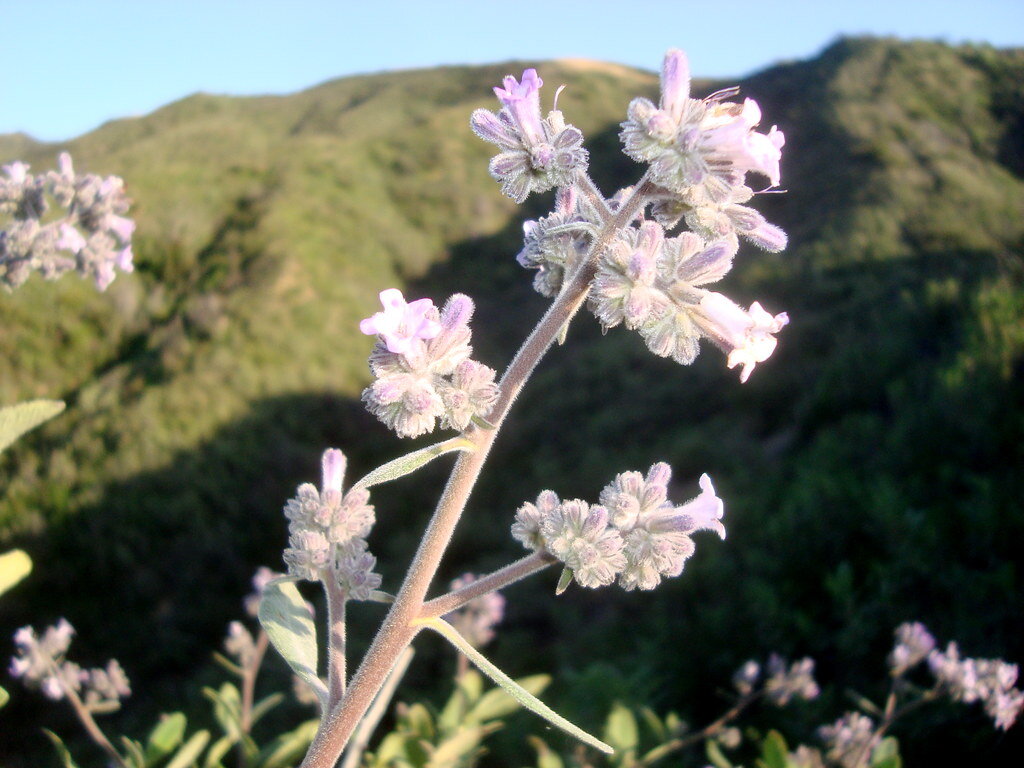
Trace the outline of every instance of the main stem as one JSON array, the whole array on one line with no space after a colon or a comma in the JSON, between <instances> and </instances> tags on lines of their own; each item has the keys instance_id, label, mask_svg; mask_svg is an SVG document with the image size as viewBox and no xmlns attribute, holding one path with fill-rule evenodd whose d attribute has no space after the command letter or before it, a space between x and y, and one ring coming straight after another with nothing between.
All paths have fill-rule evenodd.
<instances>
[{"instance_id":1,"label":"main stem","mask_svg":"<svg viewBox=\"0 0 1024 768\"><path fill-rule=\"evenodd\" d=\"M618 231L628 226L643 206L650 188L646 175L627 200L604 226L588 251L585 261L568 277L561 292L516 354L501 380L498 400L488 417L494 429L471 427L464 435L476 445L475 451L461 453L425 532L400 591L342 699L323 720L300 768L332 768L357 725L385 681L394 661L420 630L412 624L420 615L430 585L498 432L513 403L535 367L564 327L581 307L587 296L598 256L611 242Z\"/></svg>"}]
</instances>

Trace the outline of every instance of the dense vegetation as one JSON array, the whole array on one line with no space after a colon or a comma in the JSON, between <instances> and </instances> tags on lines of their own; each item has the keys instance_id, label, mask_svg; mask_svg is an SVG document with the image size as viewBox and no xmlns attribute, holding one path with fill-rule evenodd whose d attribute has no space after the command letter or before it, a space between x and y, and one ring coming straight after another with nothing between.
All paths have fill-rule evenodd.
<instances>
[{"instance_id":1,"label":"dense vegetation","mask_svg":"<svg viewBox=\"0 0 1024 768\"><path fill-rule=\"evenodd\" d=\"M728 293L792 315L775 357L741 387L711 349L690 370L650 356L632 333L600 334L591 318L581 317L523 396L457 541L448 574L493 568L518 554L507 532L513 509L542 488L592 498L616 471L670 461L682 500L706 470L727 502L727 542L704 541L683 578L650 595L572 590L556 600L547 576L513 589L507 626L491 653L514 673L554 672L550 697L585 726L600 722L612 698L676 708L697 719L719 705L714 693L740 661L772 651L816 657L841 707L841 686L877 678L895 624L917 618L970 652L1024 662L1024 598L1019 541L1024 540L1024 92L1024 51L856 39L839 41L813 61L777 66L740 83L788 137L782 177L788 194L762 197L759 208L791 234L792 246L779 256L742 252ZM60 147L0 136L0 160L21 157L42 170L66 147L83 170L123 175L136 202L138 271L99 295L82 281L33 282L0 301L0 403L41 395L66 399L68 412L3 456L0 549L16 544L32 552L38 570L0 605L3 631L66 616L80 629L79 654L119 658L138 685L125 728L191 696L257 564L278 565L286 528L279 508L298 482L313 479L322 447L340 445L358 472L403 450L358 404L369 341L353 330L385 286L440 299L459 289L478 299L477 357L500 368L544 307L515 261L523 213L502 197L484 169L489 149L465 127L471 107L488 104L489 86L521 63L346 78L292 96L243 99L195 95L146 117L114 122ZM587 134L599 183L608 190L631 181L638 169L617 152L616 125L631 95L655 91L654 76L606 65L554 62L541 68L548 85L570 84L559 105ZM393 589L433 497L415 480L376 493L380 523L371 542ZM997 760L1021 744L1019 733L998 744L979 714L967 736L951 733L909 752L931 760L951 743ZM54 714L20 697L5 712L0 754L19 751ZM448 658L428 645L409 675L407 691L432 692Z\"/></svg>"}]
</instances>

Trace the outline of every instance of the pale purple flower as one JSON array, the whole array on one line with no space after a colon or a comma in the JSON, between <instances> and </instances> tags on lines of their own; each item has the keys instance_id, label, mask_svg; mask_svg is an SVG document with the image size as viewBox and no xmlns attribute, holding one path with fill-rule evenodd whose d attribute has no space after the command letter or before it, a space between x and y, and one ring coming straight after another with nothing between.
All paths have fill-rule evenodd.
<instances>
[{"instance_id":1,"label":"pale purple flower","mask_svg":"<svg viewBox=\"0 0 1024 768\"><path fill-rule=\"evenodd\" d=\"M863 760L879 742L881 737L875 731L875 724L869 717L856 712L848 712L833 724L819 728L819 736L827 745L829 758L844 768L859 768L865 764Z\"/></svg>"},{"instance_id":2,"label":"pale purple flower","mask_svg":"<svg viewBox=\"0 0 1024 768\"><path fill-rule=\"evenodd\" d=\"M778 333L790 320L785 312L774 316L765 311L758 302L754 302L746 312L722 294L710 292L702 296L695 318L703 333L728 354L727 364L730 369L742 365L741 382L747 381L756 364L768 360L778 343L773 334Z\"/></svg>"},{"instance_id":3,"label":"pale purple flower","mask_svg":"<svg viewBox=\"0 0 1024 768\"><path fill-rule=\"evenodd\" d=\"M909 622L899 625L895 631L896 643L888 658L891 674L897 678L926 658L934 649L936 644L934 638L928 631L924 625L918 622Z\"/></svg>"},{"instance_id":4,"label":"pale purple flower","mask_svg":"<svg viewBox=\"0 0 1024 768\"><path fill-rule=\"evenodd\" d=\"M59 228L60 236L55 246L60 250L66 250L76 254L85 248L87 243L85 239L75 227L67 223L62 223Z\"/></svg>"},{"instance_id":5,"label":"pale purple flower","mask_svg":"<svg viewBox=\"0 0 1024 768\"><path fill-rule=\"evenodd\" d=\"M541 522L541 531L547 550L561 561L572 571L574 579L582 586L591 588L610 584L627 563L622 551L624 542L620 533L608 525L608 512L604 507L590 505L584 501L575 499L564 501L548 516Z\"/></svg>"},{"instance_id":6,"label":"pale purple flower","mask_svg":"<svg viewBox=\"0 0 1024 768\"><path fill-rule=\"evenodd\" d=\"M761 672L760 664L753 660L748 660L735 672L732 678L734 686L741 695L745 696L750 694L760 678Z\"/></svg>"},{"instance_id":7,"label":"pale purple flower","mask_svg":"<svg viewBox=\"0 0 1024 768\"><path fill-rule=\"evenodd\" d=\"M436 309L430 299L421 299L407 304L400 290L388 289L378 294L384 310L362 321L359 326L362 333L369 335L379 335L390 352L397 354L406 354L411 351L417 340L429 340L441 333L441 325L434 316Z\"/></svg>"},{"instance_id":8,"label":"pale purple flower","mask_svg":"<svg viewBox=\"0 0 1024 768\"><path fill-rule=\"evenodd\" d=\"M785 706L794 698L809 700L817 697L820 690L813 676L815 663L813 659L806 657L787 666L785 660L776 654L772 654L767 664L767 678L765 682L765 693L769 700L778 706Z\"/></svg>"},{"instance_id":9,"label":"pale purple flower","mask_svg":"<svg viewBox=\"0 0 1024 768\"><path fill-rule=\"evenodd\" d=\"M503 87L494 87L494 93L511 114L523 137L532 145L544 141L544 132L541 124L539 90L543 85L543 81L538 77L535 69L531 68L523 72L521 84L510 74L503 79Z\"/></svg>"}]
</instances>

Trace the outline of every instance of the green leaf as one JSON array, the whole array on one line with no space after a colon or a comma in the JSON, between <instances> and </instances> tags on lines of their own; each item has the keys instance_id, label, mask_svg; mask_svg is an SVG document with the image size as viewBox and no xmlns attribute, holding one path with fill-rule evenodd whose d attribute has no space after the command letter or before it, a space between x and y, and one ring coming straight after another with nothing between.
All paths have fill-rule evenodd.
<instances>
[{"instance_id":1,"label":"green leaf","mask_svg":"<svg viewBox=\"0 0 1024 768\"><path fill-rule=\"evenodd\" d=\"M667 740L666 728L656 713L649 707L646 706L639 709L645 724L655 738L659 743Z\"/></svg>"},{"instance_id":2,"label":"green leaf","mask_svg":"<svg viewBox=\"0 0 1024 768\"><path fill-rule=\"evenodd\" d=\"M564 764L560 756L555 752L541 739L535 736L528 736L527 740L537 753L537 768L564 768Z\"/></svg>"},{"instance_id":3,"label":"green leaf","mask_svg":"<svg viewBox=\"0 0 1024 768\"><path fill-rule=\"evenodd\" d=\"M432 742L435 735L435 730L433 720L429 711L422 703L416 703L408 707L408 708L403 718L409 731L419 738Z\"/></svg>"},{"instance_id":4,"label":"green leaf","mask_svg":"<svg viewBox=\"0 0 1024 768\"><path fill-rule=\"evenodd\" d=\"M77 768L73 758L61 739L54 733L44 728L42 731L50 740L53 744L56 750L62 765L66 768Z\"/></svg>"},{"instance_id":5,"label":"green leaf","mask_svg":"<svg viewBox=\"0 0 1024 768\"><path fill-rule=\"evenodd\" d=\"M221 759L225 756L238 740L236 737L228 736L223 736L211 745L204 761L204 768L222 768Z\"/></svg>"},{"instance_id":6,"label":"green leaf","mask_svg":"<svg viewBox=\"0 0 1024 768\"><path fill-rule=\"evenodd\" d=\"M286 698L283 693L278 692L269 695L255 704L252 709L251 714L251 723L254 725L266 714L281 703Z\"/></svg>"},{"instance_id":7,"label":"green leaf","mask_svg":"<svg viewBox=\"0 0 1024 768\"><path fill-rule=\"evenodd\" d=\"M210 739L210 734L207 730L202 730L193 735L178 751L170 761L166 764L165 768L190 768L198 759L201 753Z\"/></svg>"},{"instance_id":8,"label":"green leaf","mask_svg":"<svg viewBox=\"0 0 1024 768\"><path fill-rule=\"evenodd\" d=\"M9 693L2 687L0 687L0 708L6 705L10 698Z\"/></svg>"},{"instance_id":9,"label":"green leaf","mask_svg":"<svg viewBox=\"0 0 1024 768\"><path fill-rule=\"evenodd\" d=\"M162 715L160 721L148 736L145 752L145 763L151 763L167 755L181 744L187 725L187 721L184 713L177 712Z\"/></svg>"},{"instance_id":10,"label":"green leaf","mask_svg":"<svg viewBox=\"0 0 1024 768\"><path fill-rule=\"evenodd\" d=\"M273 645L297 675L312 687L320 700L322 712L327 707L328 693L325 685L317 674L317 647L316 628L305 602L292 579L287 576L269 582L264 589L258 612L259 620Z\"/></svg>"},{"instance_id":11,"label":"green leaf","mask_svg":"<svg viewBox=\"0 0 1024 768\"><path fill-rule=\"evenodd\" d=\"M372 471L354 484L353 488L367 488L402 477L411 473L438 457L454 451L473 451L477 448L474 442L466 438L459 436L412 452L391 461Z\"/></svg>"},{"instance_id":12,"label":"green leaf","mask_svg":"<svg viewBox=\"0 0 1024 768\"><path fill-rule=\"evenodd\" d=\"M902 760L899 751L899 747L898 740L894 737L885 737L873 750L870 765L874 768L902 768Z\"/></svg>"},{"instance_id":13,"label":"green leaf","mask_svg":"<svg viewBox=\"0 0 1024 768\"><path fill-rule=\"evenodd\" d=\"M483 681L481 675L474 670L468 670L456 680L456 684L452 694L439 715L437 719L439 731L446 734L453 732L465 721L467 711L480 698L483 688Z\"/></svg>"},{"instance_id":14,"label":"green leaf","mask_svg":"<svg viewBox=\"0 0 1024 768\"><path fill-rule=\"evenodd\" d=\"M717 768L733 768L732 763L725 757L716 741L712 739L705 740L705 748L706 756L710 763Z\"/></svg>"},{"instance_id":15,"label":"green leaf","mask_svg":"<svg viewBox=\"0 0 1024 768\"><path fill-rule=\"evenodd\" d=\"M434 630L443 636L472 661L480 670L508 692L523 707L542 717L553 725L563 730L579 740L609 755L614 751L612 747L574 725L553 711L489 661L476 649L471 645L449 624L442 619L431 618L421 620L417 623Z\"/></svg>"},{"instance_id":16,"label":"green leaf","mask_svg":"<svg viewBox=\"0 0 1024 768\"><path fill-rule=\"evenodd\" d=\"M634 715L629 709L617 701L607 717L603 734L605 740L615 748L616 752L634 750L638 746L639 740L638 724Z\"/></svg>"},{"instance_id":17,"label":"green leaf","mask_svg":"<svg viewBox=\"0 0 1024 768\"><path fill-rule=\"evenodd\" d=\"M144 750L140 742L134 740L122 735L121 742L125 749L126 758L125 762L130 766L134 766L138 768L146 768L147 763Z\"/></svg>"},{"instance_id":18,"label":"green leaf","mask_svg":"<svg viewBox=\"0 0 1024 768\"><path fill-rule=\"evenodd\" d=\"M520 708L520 703L506 691L499 687L492 689L483 695L467 715L467 721L474 722L483 722L504 717ZM543 674L538 674L517 679L514 683L534 696L538 695L551 683L551 676Z\"/></svg>"},{"instance_id":19,"label":"green leaf","mask_svg":"<svg viewBox=\"0 0 1024 768\"><path fill-rule=\"evenodd\" d=\"M225 734L232 737L237 741L242 736L241 717L241 697L237 688L229 683L224 683L219 691L208 687L202 689L202 694L212 701L214 705L214 715Z\"/></svg>"},{"instance_id":20,"label":"green leaf","mask_svg":"<svg viewBox=\"0 0 1024 768\"><path fill-rule=\"evenodd\" d=\"M767 768L788 768L789 760L789 751L788 746L781 734L777 731L773 730L767 734L761 745L762 751L762 759Z\"/></svg>"},{"instance_id":21,"label":"green leaf","mask_svg":"<svg viewBox=\"0 0 1024 768\"><path fill-rule=\"evenodd\" d=\"M571 582L573 577L573 572L569 567L564 567L556 586L555 595L560 595L567 589Z\"/></svg>"},{"instance_id":22,"label":"green leaf","mask_svg":"<svg viewBox=\"0 0 1024 768\"><path fill-rule=\"evenodd\" d=\"M0 408L0 453L23 434L57 415L64 410L65 405L62 401L38 399Z\"/></svg>"},{"instance_id":23,"label":"green leaf","mask_svg":"<svg viewBox=\"0 0 1024 768\"><path fill-rule=\"evenodd\" d=\"M28 575L32 568L32 562L28 555L21 550L16 549L0 555L0 594L4 593Z\"/></svg>"},{"instance_id":24,"label":"green leaf","mask_svg":"<svg viewBox=\"0 0 1024 768\"><path fill-rule=\"evenodd\" d=\"M468 759L475 753L480 743L486 736L502 727L500 723L493 722L488 724L469 726L460 729L453 735L443 740L431 754L428 765L434 768L442 768L446 766L467 765L472 764L472 760Z\"/></svg>"},{"instance_id":25,"label":"green leaf","mask_svg":"<svg viewBox=\"0 0 1024 768\"><path fill-rule=\"evenodd\" d=\"M314 719L303 723L295 729L276 738L259 754L256 764L259 768L280 768L297 764L305 754L316 733L320 720Z\"/></svg>"}]
</instances>

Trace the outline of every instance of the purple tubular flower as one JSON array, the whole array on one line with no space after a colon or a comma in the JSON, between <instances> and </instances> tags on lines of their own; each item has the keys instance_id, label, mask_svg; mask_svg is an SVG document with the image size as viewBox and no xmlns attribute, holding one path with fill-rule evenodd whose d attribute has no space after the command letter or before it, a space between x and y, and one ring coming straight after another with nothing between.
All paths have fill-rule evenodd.
<instances>
[{"instance_id":1,"label":"purple tubular flower","mask_svg":"<svg viewBox=\"0 0 1024 768\"><path fill-rule=\"evenodd\" d=\"M683 51L673 48L666 52L663 62L661 77L661 109L669 113L675 122L679 122L689 99L690 87L690 70L687 57Z\"/></svg>"},{"instance_id":2,"label":"purple tubular flower","mask_svg":"<svg viewBox=\"0 0 1024 768\"><path fill-rule=\"evenodd\" d=\"M531 68L524 71L521 84L511 74L503 79L504 88L494 87L494 93L512 115L523 136L532 144L544 142L544 133L541 125L539 91L543 84L535 69Z\"/></svg>"},{"instance_id":3,"label":"purple tubular flower","mask_svg":"<svg viewBox=\"0 0 1024 768\"><path fill-rule=\"evenodd\" d=\"M401 292L396 289L388 289L378 294L384 310L360 322L360 332L369 335L379 334L390 352L397 354L406 354L410 352L417 339L428 340L437 336L441 330L440 324L431 317L434 306L430 299L421 299L407 304Z\"/></svg>"}]
</instances>

